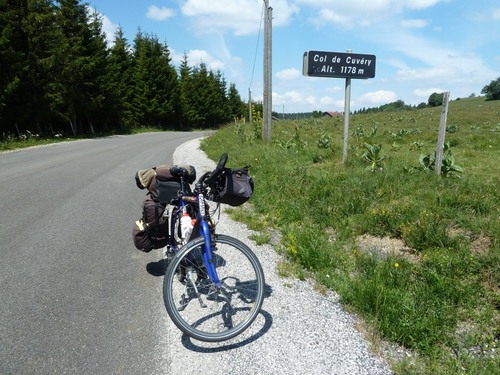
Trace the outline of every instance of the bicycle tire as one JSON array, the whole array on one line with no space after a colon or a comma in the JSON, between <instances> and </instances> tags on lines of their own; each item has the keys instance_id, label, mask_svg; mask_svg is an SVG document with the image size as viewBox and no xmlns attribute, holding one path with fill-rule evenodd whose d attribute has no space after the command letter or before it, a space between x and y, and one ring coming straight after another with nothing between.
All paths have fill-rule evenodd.
<instances>
[{"instance_id":1,"label":"bicycle tire","mask_svg":"<svg viewBox=\"0 0 500 375\"><path fill-rule=\"evenodd\" d=\"M261 264L251 249L241 241L226 235L215 235L212 242L213 258L221 284L220 288L216 290L213 285L208 279L201 256L204 239L200 238L195 239L186 244L176 255L169 264L164 277L163 294L165 306L168 314L176 326L188 336L201 341L210 342L226 341L240 334L250 326L259 314L264 298L265 279Z\"/></svg>"}]
</instances>

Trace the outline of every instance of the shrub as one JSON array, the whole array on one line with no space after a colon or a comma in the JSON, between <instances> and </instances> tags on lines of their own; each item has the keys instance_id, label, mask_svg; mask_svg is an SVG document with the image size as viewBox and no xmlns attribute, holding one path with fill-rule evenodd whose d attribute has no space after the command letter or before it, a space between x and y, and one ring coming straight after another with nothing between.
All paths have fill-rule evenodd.
<instances>
[{"instance_id":1,"label":"shrub","mask_svg":"<svg viewBox=\"0 0 500 375\"><path fill-rule=\"evenodd\" d=\"M370 164L366 169L372 172L383 169L383 162L386 156L382 156L381 153L382 146L379 144L370 145L372 144L365 143L364 145L365 149L361 156L361 158L369 162Z\"/></svg>"},{"instance_id":2,"label":"shrub","mask_svg":"<svg viewBox=\"0 0 500 375\"><path fill-rule=\"evenodd\" d=\"M487 99L492 100L499 100L500 98L500 77L495 80L491 81L489 85L487 85L482 89L481 93L486 94Z\"/></svg>"}]
</instances>

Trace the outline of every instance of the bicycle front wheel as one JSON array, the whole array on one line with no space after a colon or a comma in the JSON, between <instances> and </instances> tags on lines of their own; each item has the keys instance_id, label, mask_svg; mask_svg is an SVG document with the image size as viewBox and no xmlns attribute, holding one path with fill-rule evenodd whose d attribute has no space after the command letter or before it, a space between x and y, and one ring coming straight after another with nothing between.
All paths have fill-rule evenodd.
<instances>
[{"instance_id":1,"label":"bicycle front wheel","mask_svg":"<svg viewBox=\"0 0 500 375\"><path fill-rule=\"evenodd\" d=\"M204 238L198 238L186 244L171 261L166 271L164 279L163 296L167 312L176 326L187 335L200 341L213 342L225 341L238 335L248 328L259 314L263 302L265 281L261 264L251 249L242 242L232 237L224 235L216 235L212 242L212 257L220 282L220 286L216 286L209 278L203 260Z\"/></svg>"}]
</instances>

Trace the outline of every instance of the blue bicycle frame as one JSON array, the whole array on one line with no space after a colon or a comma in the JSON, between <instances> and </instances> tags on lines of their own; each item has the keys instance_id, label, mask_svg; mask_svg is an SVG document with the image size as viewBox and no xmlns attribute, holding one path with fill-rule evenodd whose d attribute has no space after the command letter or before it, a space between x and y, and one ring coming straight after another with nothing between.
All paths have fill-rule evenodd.
<instances>
[{"instance_id":1,"label":"blue bicycle frame","mask_svg":"<svg viewBox=\"0 0 500 375\"><path fill-rule=\"evenodd\" d=\"M201 192L196 195L186 195L184 194L179 198L179 202L174 209L172 216L173 220L170 224L170 248L176 253L182 249L182 245L180 249L174 239L173 233L174 233L180 212L183 212L186 206L197 207L196 221L199 225L199 236L204 238L203 253L203 260L210 280L218 289L220 286L220 282L212 256L212 251L211 230L207 219L205 201L205 196Z\"/></svg>"}]
</instances>

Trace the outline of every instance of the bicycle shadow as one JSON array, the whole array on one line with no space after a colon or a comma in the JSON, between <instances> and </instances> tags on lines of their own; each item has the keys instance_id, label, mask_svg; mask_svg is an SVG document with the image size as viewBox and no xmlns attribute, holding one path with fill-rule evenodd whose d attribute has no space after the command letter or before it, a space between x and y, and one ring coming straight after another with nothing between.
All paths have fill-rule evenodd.
<instances>
[{"instance_id":1,"label":"bicycle shadow","mask_svg":"<svg viewBox=\"0 0 500 375\"><path fill-rule=\"evenodd\" d=\"M261 309L260 313L264 318L264 323L258 332L240 342L228 344L202 342L200 342L200 345L195 344L194 340L190 337L185 334L182 335L181 341L183 346L187 349L195 352L204 353L214 353L231 350L237 349L247 345L257 340L268 332L272 325L273 320L271 314L266 311ZM216 346L208 346L209 345L218 345ZM256 321L252 324L255 325ZM201 346L206 344L207 346Z\"/></svg>"},{"instance_id":2,"label":"bicycle shadow","mask_svg":"<svg viewBox=\"0 0 500 375\"><path fill-rule=\"evenodd\" d=\"M232 342L229 344L217 343L201 342L193 339L185 334L182 335L181 341L183 346L187 349L195 352L206 353L213 353L231 350L243 347L257 340L268 332L272 325L273 321L272 315L262 308L259 313L264 319L262 326L256 333L251 336L246 338L239 342ZM272 293L272 287L266 283L264 291L264 297L265 299L270 297ZM250 329L258 323L259 319L256 319L250 327ZM234 341L237 337L231 340Z\"/></svg>"},{"instance_id":3,"label":"bicycle shadow","mask_svg":"<svg viewBox=\"0 0 500 375\"><path fill-rule=\"evenodd\" d=\"M150 262L146 265L146 269L149 274L156 277L163 276L165 275L165 272L167 268L167 264L166 260L162 259L159 260L155 262Z\"/></svg>"}]
</instances>

